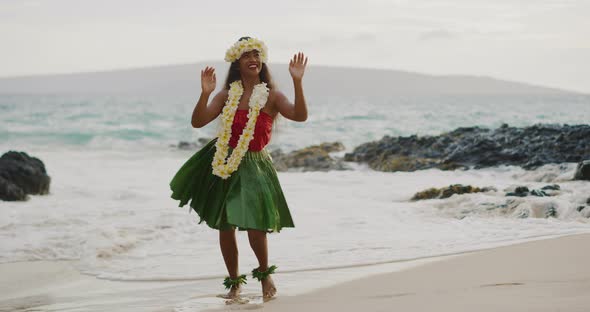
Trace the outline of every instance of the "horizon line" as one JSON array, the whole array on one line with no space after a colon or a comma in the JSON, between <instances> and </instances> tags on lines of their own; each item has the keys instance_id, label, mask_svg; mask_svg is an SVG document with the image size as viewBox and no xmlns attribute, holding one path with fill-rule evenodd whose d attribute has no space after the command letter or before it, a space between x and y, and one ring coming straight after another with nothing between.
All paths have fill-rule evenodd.
<instances>
[{"instance_id":1,"label":"horizon line","mask_svg":"<svg viewBox=\"0 0 590 312\"><path fill-rule=\"evenodd\" d=\"M551 86L515 80L508 78L500 78L488 75L478 74L453 73L439 74L393 68L373 67L368 66L364 67L360 66L319 64L314 66L323 67L350 69L370 70L383 71L391 71L437 77L468 77L489 79L513 83L517 83L537 87L547 88L569 93L575 93L581 95L590 95L590 91L584 91L561 87ZM94 74L109 73L121 71L129 71L170 67L191 65L203 63L227 63L224 61L205 60L179 63L168 63L148 65L142 65L127 67L123 67L82 71L66 72L40 73L4 76L0 76L0 79L12 79L35 78L41 78L49 76L62 76L88 74ZM278 65L288 65L288 63L268 63Z\"/></svg>"}]
</instances>

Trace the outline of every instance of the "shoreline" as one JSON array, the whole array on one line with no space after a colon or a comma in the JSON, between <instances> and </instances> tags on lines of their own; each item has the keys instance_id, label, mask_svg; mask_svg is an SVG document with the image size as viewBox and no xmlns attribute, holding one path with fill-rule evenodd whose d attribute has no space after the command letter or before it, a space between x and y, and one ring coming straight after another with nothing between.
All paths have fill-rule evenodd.
<instances>
[{"instance_id":1,"label":"shoreline","mask_svg":"<svg viewBox=\"0 0 590 312\"><path fill-rule=\"evenodd\" d=\"M102 279L80 273L75 267L76 261L38 261L0 263L0 273L3 277L0 287L0 312L24 309L52 310L117 311L224 311L262 308L266 311L320 311L327 310L352 311L388 311L398 308L403 311L439 310L444 311L471 311L475 309L485 311L526 311L532 309L536 311L587 311L585 296L590 290L590 252L584 249L590 242L590 233L577 233L529 240L508 245L433 257L384 264L319 271L291 272L278 272L275 281L279 289L278 298L263 304L260 297L260 285L253 281L245 286L242 295L249 303L225 305L225 300L216 296L225 292L216 279L201 281L117 281ZM287 285L296 277L305 281L298 285ZM351 274L362 277L350 280Z\"/></svg>"},{"instance_id":2,"label":"shoreline","mask_svg":"<svg viewBox=\"0 0 590 312\"><path fill-rule=\"evenodd\" d=\"M317 311L332 310L341 311L427 311L431 310L444 311L547 311L588 311L587 295L590 291L590 250L583 248L590 243L590 234L584 233L524 242L506 246L472 252L400 271L377 275L373 275L295 296L280 296L273 300L264 304L264 311ZM234 305L221 310L232 310L241 308Z\"/></svg>"}]
</instances>

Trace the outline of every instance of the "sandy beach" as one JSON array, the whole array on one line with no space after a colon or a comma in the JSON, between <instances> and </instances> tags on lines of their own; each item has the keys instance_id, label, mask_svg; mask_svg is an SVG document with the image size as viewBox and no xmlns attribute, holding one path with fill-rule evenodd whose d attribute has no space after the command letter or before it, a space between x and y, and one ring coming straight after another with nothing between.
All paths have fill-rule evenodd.
<instances>
[{"instance_id":1,"label":"sandy beach","mask_svg":"<svg viewBox=\"0 0 590 312\"><path fill-rule=\"evenodd\" d=\"M587 296L590 292L590 252L587 247L590 242L590 234L579 234L526 242L514 245L443 257L431 261L415 260L399 271L382 274L367 274L364 278L346 282L291 296L283 294L290 292L279 282L293 277L292 273L277 273L275 279L279 288L278 298L263 304L258 300L253 300L249 303L227 305L220 310L260 309L266 311L429 311L588 311ZM200 311L207 310L218 311L224 300L215 296L222 292L215 277L206 287L209 291L208 295L196 296L195 281L110 281L78 273L70 261L36 261L0 264L0 311ZM307 274L320 285L321 276L333 278L334 272L299 272L298 274ZM252 282L247 285L245 297L258 297L259 284Z\"/></svg>"},{"instance_id":2,"label":"sandy beach","mask_svg":"<svg viewBox=\"0 0 590 312\"><path fill-rule=\"evenodd\" d=\"M430 263L403 271L368 277L294 297L279 297L264 305L263 311L442 311L590 311L588 296L590 292L590 251L587 247L590 242L590 234L582 234L529 242L466 254L446 260Z\"/></svg>"}]
</instances>

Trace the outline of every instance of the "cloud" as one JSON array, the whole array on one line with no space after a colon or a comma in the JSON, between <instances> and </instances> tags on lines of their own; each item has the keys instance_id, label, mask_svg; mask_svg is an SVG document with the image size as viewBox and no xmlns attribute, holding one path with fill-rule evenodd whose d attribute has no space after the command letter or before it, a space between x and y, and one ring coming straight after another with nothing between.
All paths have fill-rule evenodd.
<instances>
[{"instance_id":1,"label":"cloud","mask_svg":"<svg viewBox=\"0 0 590 312\"><path fill-rule=\"evenodd\" d=\"M431 31L423 32L419 35L418 39L422 41L426 41L444 39L452 39L456 37L456 34L450 32L446 30L435 30Z\"/></svg>"},{"instance_id":2,"label":"cloud","mask_svg":"<svg viewBox=\"0 0 590 312\"><path fill-rule=\"evenodd\" d=\"M377 41L377 37L376 36L374 33L362 32L364 33L358 33L352 37L352 40L359 42L373 42Z\"/></svg>"},{"instance_id":3,"label":"cloud","mask_svg":"<svg viewBox=\"0 0 590 312\"><path fill-rule=\"evenodd\" d=\"M309 38L294 39L289 40L296 43L296 45L311 46L319 44L324 47L341 47L345 46L348 47L355 44L364 44L375 43L377 42L377 38L376 34L368 32L356 32L358 33L347 34L343 33L335 34L331 34L325 33L317 36L313 38L307 37Z\"/></svg>"}]
</instances>

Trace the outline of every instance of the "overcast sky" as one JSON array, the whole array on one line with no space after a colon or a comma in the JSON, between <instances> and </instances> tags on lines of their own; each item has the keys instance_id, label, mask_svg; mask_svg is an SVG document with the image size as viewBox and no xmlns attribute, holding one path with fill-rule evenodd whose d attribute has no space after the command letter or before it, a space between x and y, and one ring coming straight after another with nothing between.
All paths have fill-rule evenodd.
<instances>
[{"instance_id":1,"label":"overcast sky","mask_svg":"<svg viewBox=\"0 0 590 312\"><path fill-rule=\"evenodd\" d=\"M249 35L263 39L269 48L269 62L286 63L295 52L302 51L308 55L310 66L314 64L395 69L435 74L468 74L489 76L586 92L590 92L590 0L382 0L345 1L341 0L197 1L102 0L98 1L63 0L30 1L26 0L0 0L0 76L77 72L196 62L212 60L222 61L227 48L242 35Z\"/></svg>"}]
</instances>

